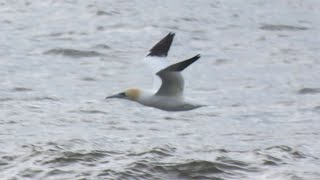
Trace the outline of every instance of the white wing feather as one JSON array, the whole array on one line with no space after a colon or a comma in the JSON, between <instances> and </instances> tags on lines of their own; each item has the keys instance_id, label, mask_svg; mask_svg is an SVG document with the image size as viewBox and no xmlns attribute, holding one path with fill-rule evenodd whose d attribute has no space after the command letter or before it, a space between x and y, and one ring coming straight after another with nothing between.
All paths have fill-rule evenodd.
<instances>
[{"instance_id":1,"label":"white wing feather","mask_svg":"<svg viewBox=\"0 0 320 180\"><path fill-rule=\"evenodd\" d=\"M152 88L155 93L160 87L161 85L161 79L155 74L168 66L168 61L167 57L166 57L148 56L144 58L144 62L149 66L150 72L151 73L152 73L153 88Z\"/></svg>"},{"instance_id":2,"label":"white wing feather","mask_svg":"<svg viewBox=\"0 0 320 180\"><path fill-rule=\"evenodd\" d=\"M167 67L168 63L167 56L174 38L175 35L176 34L171 32L168 34L157 43L149 50L149 54L144 58L144 60L149 66L153 75L153 88L155 91L159 89L161 85L161 79L160 81L159 77L156 77L156 73L163 69Z\"/></svg>"}]
</instances>

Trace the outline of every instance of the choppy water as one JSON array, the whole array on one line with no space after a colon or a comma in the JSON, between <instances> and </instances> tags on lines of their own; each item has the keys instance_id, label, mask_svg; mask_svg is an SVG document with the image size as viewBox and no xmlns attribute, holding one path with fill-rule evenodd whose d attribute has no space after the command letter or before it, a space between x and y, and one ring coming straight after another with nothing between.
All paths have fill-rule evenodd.
<instances>
[{"instance_id":1,"label":"choppy water","mask_svg":"<svg viewBox=\"0 0 320 180\"><path fill-rule=\"evenodd\" d=\"M245 1L237 0L169 1L110 1L94 0L82 1L72 0L58 1L52 0L8 1L0 2L0 32L0 179L238 179L276 179L301 180L320 179L320 75L320 20L320 0L285 0L263 1L259 0ZM132 86L147 87L151 80L141 60L150 48L168 32L176 32L176 37L170 52L171 63L202 53L202 58L184 72L186 79L186 96L211 106L192 111L175 113L144 107L132 102L118 100L104 101L105 97Z\"/></svg>"}]
</instances>

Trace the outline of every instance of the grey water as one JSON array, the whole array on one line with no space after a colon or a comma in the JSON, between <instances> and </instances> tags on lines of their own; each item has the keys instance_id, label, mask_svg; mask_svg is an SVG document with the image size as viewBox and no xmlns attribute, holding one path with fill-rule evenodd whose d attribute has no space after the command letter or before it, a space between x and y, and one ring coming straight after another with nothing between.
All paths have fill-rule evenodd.
<instances>
[{"instance_id":1,"label":"grey water","mask_svg":"<svg viewBox=\"0 0 320 180\"><path fill-rule=\"evenodd\" d=\"M130 1L94 0L46 0L2 0L0 6L0 179L16 180L25 179L53 180L64 179L80 180L113 179L169 179L280 180L320 180L320 83L320 0L227 0L203 0L199 1L183 0L134 0ZM186 81L185 96L209 106L186 112L168 112L140 105L136 103L122 100L104 100L105 97L131 87L148 88L153 80L142 61L151 47L169 32L177 33L168 56L171 64L201 54L202 58L183 72Z\"/></svg>"}]
</instances>

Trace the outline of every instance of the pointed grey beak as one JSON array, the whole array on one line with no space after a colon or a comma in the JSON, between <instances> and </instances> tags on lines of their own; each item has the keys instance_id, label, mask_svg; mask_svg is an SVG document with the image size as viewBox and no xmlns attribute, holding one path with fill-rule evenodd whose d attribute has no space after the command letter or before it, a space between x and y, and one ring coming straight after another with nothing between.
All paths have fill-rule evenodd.
<instances>
[{"instance_id":1,"label":"pointed grey beak","mask_svg":"<svg viewBox=\"0 0 320 180\"><path fill-rule=\"evenodd\" d=\"M116 98L125 98L126 97L125 93L121 92L123 93L119 93L111 96L106 97L105 99Z\"/></svg>"}]
</instances>

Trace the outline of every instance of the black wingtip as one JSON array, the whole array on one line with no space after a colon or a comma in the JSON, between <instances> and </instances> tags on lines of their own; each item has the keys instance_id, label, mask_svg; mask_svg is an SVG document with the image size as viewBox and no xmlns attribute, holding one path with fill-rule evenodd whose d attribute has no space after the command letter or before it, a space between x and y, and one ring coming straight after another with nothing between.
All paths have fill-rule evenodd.
<instances>
[{"instance_id":1,"label":"black wingtip","mask_svg":"<svg viewBox=\"0 0 320 180\"><path fill-rule=\"evenodd\" d=\"M170 32L169 34L162 39L154 46L149 50L151 52L146 56L151 56L166 57L173 41L175 34L176 33Z\"/></svg>"},{"instance_id":2,"label":"black wingtip","mask_svg":"<svg viewBox=\"0 0 320 180\"><path fill-rule=\"evenodd\" d=\"M177 71L182 71L190 65L199 59L201 56L202 55L198 54L197 55L191 58L186 60L176 64L180 64L177 66Z\"/></svg>"},{"instance_id":3,"label":"black wingtip","mask_svg":"<svg viewBox=\"0 0 320 180\"><path fill-rule=\"evenodd\" d=\"M202 56L199 54L191 58L180 62L175 64L171 65L164 69L159 71L157 74L159 75L159 73L170 71L182 71L190 65L199 59Z\"/></svg>"},{"instance_id":4,"label":"black wingtip","mask_svg":"<svg viewBox=\"0 0 320 180\"><path fill-rule=\"evenodd\" d=\"M194 61L199 59L201 56L202 55L198 54L197 55L191 58L190 60L192 59L196 59Z\"/></svg>"}]
</instances>

